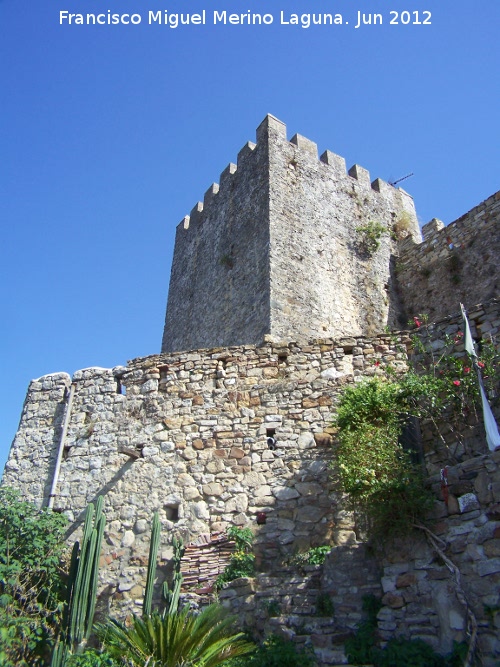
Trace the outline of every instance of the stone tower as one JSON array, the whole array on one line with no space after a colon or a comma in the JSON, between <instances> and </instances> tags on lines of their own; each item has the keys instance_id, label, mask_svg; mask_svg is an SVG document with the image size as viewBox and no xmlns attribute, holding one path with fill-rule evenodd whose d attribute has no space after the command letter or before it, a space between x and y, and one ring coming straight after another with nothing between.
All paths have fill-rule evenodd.
<instances>
[{"instance_id":1,"label":"stone tower","mask_svg":"<svg viewBox=\"0 0 500 667\"><path fill-rule=\"evenodd\" d=\"M192 211L177 227L162 351L261 343L266 334L276 340L306 340L347 335L370 335L404 323L392 276L392 261L398 234L411 235L417 242L421 238L412 197L377 178L372 184L368 171L355 164L347 174L344 159L327 150L318 158L317 145L299 134L287 141L286 125L269 114L257 129L257 144L247 143L238 154L237 165L231 164L222 172L219 185L213 184ZM371 229L378 229L377 248L367 252L366 242Z\"/></svg>"}]
</instances>

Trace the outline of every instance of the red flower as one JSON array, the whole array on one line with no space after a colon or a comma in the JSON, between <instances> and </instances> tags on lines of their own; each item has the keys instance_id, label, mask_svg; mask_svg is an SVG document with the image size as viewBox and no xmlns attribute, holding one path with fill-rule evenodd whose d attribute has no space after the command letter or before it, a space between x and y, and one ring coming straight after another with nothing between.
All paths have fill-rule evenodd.
<instances>
[{"instance_id":1,"label":"red flower","mask_svg":"<svg viewBox=\"0 0 500 667\"><path fill-rule=\"evenodd\" d=\"M374 362L374 365L378 367L380 364L380 360L379 362L378 360Z\"/></svg>"},{"instance_id":2,"label":"red flower","mask_svg":"<svg viewBox=\"0 0 500 667\"><path fill-rule=\"evenodd\" d=\"M478 364L478 365L480 368L484 368L485 366L484 362L479 361Z\"/></svg>"},{"instance_id":3,"label":"red flower","mask_svg":"<svg viewBox=\"0 0 500 667\"><path fill-rule=\"evenodd\" d=\"M461 382L458 380L454 380L453 383L456 386L460 386Z\"/></svg>"},{"instance_id":4,"label":"red flower","mask_svg":"<svg viewBox=\"0 0 500 667\"><path fill-rule=\"evenodd\" d=\"M464 373L469 373L471 369L468 367L464 367Z\"/></svg>"},{"instance_id":5,"label":"red flower","mask_svg":"<svg viewBox=\"0 0 500 667\"><path fill-rule=\"evenodd\" d=\"M421 321L416 316L412 318L417 328L421 326Z\"/></svg>"}]
</instances>

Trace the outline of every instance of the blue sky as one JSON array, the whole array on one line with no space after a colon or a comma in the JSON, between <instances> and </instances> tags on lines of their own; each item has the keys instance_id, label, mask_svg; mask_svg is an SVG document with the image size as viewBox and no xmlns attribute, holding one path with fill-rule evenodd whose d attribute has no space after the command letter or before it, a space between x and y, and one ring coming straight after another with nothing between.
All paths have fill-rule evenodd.
<instances>
[{"instance_id":1,"label":"blue sky","mask_svg":"<svg viewBox=\"0 0 500 667\"><path fill-rule=\"evenodd\" d=\"M317 142L321 152L327 148L370 170L372 178L396 179L414 171L403 187L413 195L422 223L435 216L450 222L499 189L500 49L499 45L500 3L494 0L211 0L0 0L0 148L1 152L0 215L2 226L0 299L1 303L0 468L7 457L30 379L55 371L73 371L90 366L112 367L128 359L157 352L160 347L175 227L247 141L255 139L255 129L268 111L287 123L290 138L296 131ZM272 13L276 18L272 26L215 25L172 27L147 24L148 10L190 13L206 10L209 22L214 11ZM138 13L144 18L139 26L59 26L59 12L106 13L108 9L115 13ZM349 25L304 27L279 25L281 11L292 13L341 13ZM430 10L432 25L389 25L392 12L408 11L412 20ZM384 25L354 27L358 13L382 13Z\"/></svg>"}]
</instances>

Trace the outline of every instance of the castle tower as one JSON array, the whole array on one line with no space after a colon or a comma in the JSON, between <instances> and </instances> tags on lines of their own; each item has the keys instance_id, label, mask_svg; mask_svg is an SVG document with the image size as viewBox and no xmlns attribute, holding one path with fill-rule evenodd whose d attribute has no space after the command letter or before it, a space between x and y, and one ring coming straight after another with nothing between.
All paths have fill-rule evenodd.
<instances>
[{"instance_id":1,"label":"castle tower","mask_svg":"<svg viewBox=\"0 0 500 667\"><path fill-rule=\"evenodd\" d=\"M319 158L316 144L299 134L287 141L286 125L269 114L257 129L257 144L247 143L238 155L237 165L231 164L222 172L219 185L213 184L188 216L177 227L162 351L261 343L267 334L278 340L303 340L350 335L369 335L405 324L392 277L393 260L398 236L410 235L418 242L421 238L412 197L377 178L371 183L368 171L355 164L347 174L344 159L327 150Z\"/></svg>"}]
</instances>

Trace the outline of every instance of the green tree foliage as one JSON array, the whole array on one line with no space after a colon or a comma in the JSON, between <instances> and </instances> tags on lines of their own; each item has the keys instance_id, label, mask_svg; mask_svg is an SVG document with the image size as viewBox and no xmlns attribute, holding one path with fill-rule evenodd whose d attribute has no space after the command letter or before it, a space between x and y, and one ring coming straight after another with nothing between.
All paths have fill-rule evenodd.
<instances>
[{"instance_id":1,"label":"green tree foliage","mask_svg":"<svg viewBox=\"0 0 500 667\"><path fill-rule=\"evenodd\" d=\"M63 534L67 521L65 517L48 509L39 510L33 505L20 499L18 492L8 488L0 488L0 664L5 667L38 667L48 658L62 613L63 574L59 566L64 547Z\"/></svg>"},{"instance_id":2,"label":"green tree foliage","mask_svg":"<svg viewBox=\"0 0 500 667\"><path fill-rule=\"evenodd\" d=\"M347 388L340 398L335 423L338 430L336 471L343 490L349 494L354 504L373 536L385 537L406 532L414 525L423 522L432 503L432 497L424 487L421 468L412 464L412 455L401 446L402 429L412 416L434 424L436 436L440 437L451 464L456 462L455 453L463 442L462 434L467 426L477 424L481 413L477 378L469 359L463 356L463 336L460 332L441 341L429 343L431 337L426 317L414 317L414 323L420 332L414 336L413 368L407 374L396 376L388 366L385 374L365 380ZM484 344L478 364L482 372L486 387L494 397L498 392L499 377L498 354L493 346ZM440 434L439 424L444 422L457 438L453 450Z\"/></svg>"},{"instance_id":3,"label":"green tree foliage","mask_svg":"<svg viewBox=\"0 0 500 667\"><path fill-rule=\"evenodd\" d=\"M110 655L129 667L183 667L189 665L200 667L215 667L232 658L250 653L254 649L254 645L246 640L243 633L234 631L234 618L227 616L221 605L211 605L198 614L194 612L187 606L177 612L160 614L156 611L144 618L133 616L131 625L127 626L113 619L106 624L97 625L97 633Z\"/></svg>"}]
</instances>

